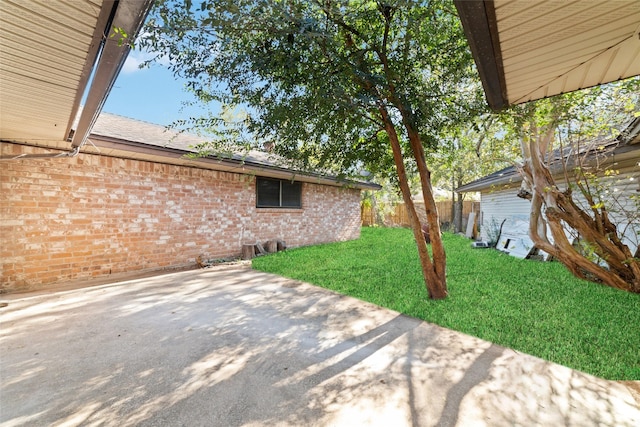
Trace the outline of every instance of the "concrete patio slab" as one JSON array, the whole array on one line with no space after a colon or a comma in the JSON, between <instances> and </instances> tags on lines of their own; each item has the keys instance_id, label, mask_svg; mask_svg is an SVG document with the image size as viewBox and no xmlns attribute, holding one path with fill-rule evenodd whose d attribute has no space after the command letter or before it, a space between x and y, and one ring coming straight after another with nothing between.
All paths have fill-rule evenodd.
<instances>
[{"instance_id":1,"label":"concrete patio slab","mask_svg":"<svg viewBox=\"0 0 640 427\"><path fill-rule=\"evenodd\" d=\"M604 380L501 347L313 286L242 267L221 267L37 295L4 295L1 300L9 305L0 309L0 426L279 426L640 426L640 409L628 389L622 384Z\"/></svg>"}]
</instances>

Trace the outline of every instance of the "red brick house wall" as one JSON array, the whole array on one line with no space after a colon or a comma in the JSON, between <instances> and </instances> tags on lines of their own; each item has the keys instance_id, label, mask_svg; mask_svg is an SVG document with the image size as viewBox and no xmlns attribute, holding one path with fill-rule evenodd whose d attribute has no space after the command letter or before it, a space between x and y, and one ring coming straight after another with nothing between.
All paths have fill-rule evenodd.
<instances>
[{"instance_id":1,"label":"red brick house wall","mask_svg":"<svg viewBox=\"0 0 640 427\"><path fill-rule=\"evenodd\" d=\"M74 158L24 160L3 162L0 169L0 271L2 279L0 291L24 289L43 289L48 285L73 279L100 277L118 273L150 271L195 265L195 257L216 258L239 256L242 244L281 238L291 247L359 238L360 229L360 190L309 183L302 183L302 209L256 209L255 178L248 175L95 155L82 154ZM3 154L32 153L38 149L12 144L3 144Z\"/></svg>"}]
</instances>

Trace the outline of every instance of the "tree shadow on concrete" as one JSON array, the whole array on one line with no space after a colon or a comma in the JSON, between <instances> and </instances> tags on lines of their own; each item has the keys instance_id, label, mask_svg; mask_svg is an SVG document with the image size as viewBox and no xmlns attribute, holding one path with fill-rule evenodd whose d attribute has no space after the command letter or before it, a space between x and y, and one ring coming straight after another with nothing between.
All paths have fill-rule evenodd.
<instances>
[{"instance_id":1,"label":"tree shadow on concrete","mask_svg":"<svg viewBox=\"0 0 640 427\"><path fill-rule=\"evenodd\" d=\"M632 418L623 397L611 392L610 383L595 382L584 374L572 373L569 386L561 382L568 370L528 356L524 359L509 350L310 285L251 270L203 271L157 277L12 301L9 311L0 312L2 364L2 425L206 425L213 426L268 425L466 425L477 420L491 425L536 423L536 419L572 421L580 420L583 424L624 425ZM607 402L580 419L566 413L593 406L591 398ZM547 402L548 408L529 409L530 400ZM541 381L545 387L531 385ZM611 412L628 414L626 418Z\"/></svg>"}]
</instances>

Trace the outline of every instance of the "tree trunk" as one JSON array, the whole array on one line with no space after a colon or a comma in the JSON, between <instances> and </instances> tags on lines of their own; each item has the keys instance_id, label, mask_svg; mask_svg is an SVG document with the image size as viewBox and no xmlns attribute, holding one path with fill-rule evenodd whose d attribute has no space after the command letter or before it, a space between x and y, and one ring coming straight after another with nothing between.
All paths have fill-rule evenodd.
<instances>
[{"instance_id":1,"label":"tree trunk","mask_svg":"<svg viewBox=\"0 0 640 427\"><path fill-rule=\"evenodd\" d=\"M433 263L430 257L423 235L421 225L411 198L411 193L403 160L402 152L398 136L393 123L385 107L380 104L379 108L392 149L399 180L399 184L416 243L428 294L430 299L444 299L448 294L446 286L445 265L446 260L443 247L435 202L431 188L429 172L423 154L421 160L417 158L418 167L420 174L427 218L431 233L433 257ZM418 157L414 148L414 155ZM423 176L425 170L427 175Z\"/></svg>"},{"instance_id":2,"label":"tree trunk","mask_svg":"<svg viewBox=\"0 0 640 427\"><path fill-rule=\"evenodd\" d=\"M459 233L463 231L463 198L459 195L458 194L457 199L455 206L454 219L455 217L455 229L456 233Z\"/></svg>"},{"instance_id":3,"label":"tree trunk","mask_svg":"<svg viewBox=\"0 0 640 427\"><path fill-rule=\"evenodd\" d=\"M615 288L640 293L640 262L633 257L628 247L621 242L616 233L616 228L609 220L605 210L596 212L593 217L583 210L573 201L571 190L561 191L544 161L547 149L553 136L554 129L548 129L544 135L539 135L536 128L532 128L530 135L523 137L521 145L524 162L521 172L523 179L523 189L520 196L531 200L530 235L535 245L558 259L575 275L579 277L598 281ZM608 268L603 267L576 250L565 234L563 223L574 229L597 255L608 264ZM552 244L547 236L547 227L553 238Z\"/></svg>"},{"instance_id":4,"label":"tree trunk","mask_svg":"<svg viewBox=\"0 0 640 427\"><path fill-rule=\"evenodd\" d=\"M451 222L452 226L451 228L455 233L459 233L463 231L463 198L461 194L455 192L454 189L462 185L461 178L461 171L455 171L452 176L452 212L451 216L452 218Z\"/></svg>"},{"instance_id":5,"label":"tree trunk","mask_svg":"<svg viewBox=\"0 0 640 427\"><path fill-rule=\"evenodd\" d=\"M454 190L456 186L455 174L452 174L452 182L451 180L452 188L451 211L451 225L450 229L455 233L459 233L459 229L457 224L456 211L456 194Z\"/></svg>"},{"instance_id":6,"label":"tree trunk","mask_svg":"<svg viewBox=\"0 0 640 427\"><path fill-rule=\"evenodd\" d=\"M413 116L411 112L406 109L401 102L397 106L402 116L403 122L409 138L410 143L419 173L428 224L430 229L431 237L431 246L433 259L434 273L433 282L433 294L441 296L436 298L444 298L448 293L446 285L446 255L442 239L440 224L437 208L430 178L431 174L426 164L426 157L420 136L413 124Z\"/></svg>"},{"instance_id":7,"label":"tree trunk","mask_svg":"<svg viewBox=\"0 0 640 427\"><path fill-rule=\"evenodd\" d=\"M456 203L454 208L455 228L456 233L462 232L463 228L463 206L464 198L462 194L458 193ZM462 186L460 175L459 174L457 186L458 187Z\"/></svg>"},{"instance_id":8,"label":"tree trunk","mask_svg":"<svg viewBox=\"0 0 640 427\"><path fill-rule=\"evenodd\" d=\"M378 204L377 199L375 192L372 192L371 201L371 207L373 214L373 220L375 225L380 225L378 226L384 225L384 216L382 210L378 208Z\"/></svg>"}]
</instances>

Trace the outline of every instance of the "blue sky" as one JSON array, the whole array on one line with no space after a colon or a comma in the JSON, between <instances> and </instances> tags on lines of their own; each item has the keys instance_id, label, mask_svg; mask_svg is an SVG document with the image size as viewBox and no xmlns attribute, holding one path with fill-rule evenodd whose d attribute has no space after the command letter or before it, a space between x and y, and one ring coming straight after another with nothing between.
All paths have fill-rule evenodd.
<instances>
[{"instance_id":1,"label":"blue sky","mask_svg":"<svg viewBox=\"0 0 640 427\"><path fill-rule=\"evenodd\" d=\"M139 69L138 65L145 59L145 53L138 51L131 51L107 99L102 111L162 125L168 125L176 120L202 114L202 107L184 107L183 102L193 100L193 96L184 89L185 81L176 79L168 69L160 65L156 64L149 68Z\"/></svg>"}]
</instances>

